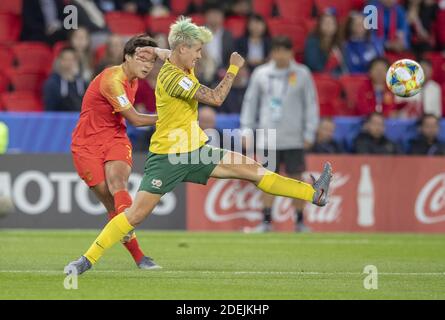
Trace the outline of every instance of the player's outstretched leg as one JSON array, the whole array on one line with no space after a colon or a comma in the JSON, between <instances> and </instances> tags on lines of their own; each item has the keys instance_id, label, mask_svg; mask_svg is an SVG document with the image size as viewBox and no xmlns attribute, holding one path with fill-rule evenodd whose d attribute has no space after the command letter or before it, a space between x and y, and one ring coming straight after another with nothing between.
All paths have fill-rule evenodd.
<instances>
[{"instance_id":1,"label":"player's outstretched leg","mask_svg":"<svg viewBox=\"0 0 445 320\"><path fill-rule=\"evenodd\" d=\"M84 255L77 260L69 263L66 268L69 274L74 269L78 275L83 273L88 270L101 258L105 251L121 240L148 216L152 211L161 198L162 194L152 194L141 190L137 195L133 204L125 213L119 214L110 221L105 227Z\"/></svg>"},{"instance_id":2,"label":"player's outstretched leg","mask_svg":"<svg viewBox=\"0 0 445 320\"><path fill-rule=\"evenodd\" d=\"M317 180L314 179L312 185L301 181L285 177L268 170L263 167L258 163L238 153L227 151L220 163L216 166L211 175L212 177L226 179L239 179L253 182L260 189L264 192L277 196L283 196L295 199L299 199L311 202L318 206L325 206L328 201L328 195L329 187L332 177L332 168L330 163L326 163L320 176Z\"/></svg>"}]
</instances>

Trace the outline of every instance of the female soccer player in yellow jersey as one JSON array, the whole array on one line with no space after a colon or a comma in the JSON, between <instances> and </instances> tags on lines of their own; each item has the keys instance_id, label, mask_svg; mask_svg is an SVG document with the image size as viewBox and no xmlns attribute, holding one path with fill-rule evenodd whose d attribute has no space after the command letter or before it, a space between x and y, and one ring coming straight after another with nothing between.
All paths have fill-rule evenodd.
<instances>
[{"instance_id":1,"label":"female soccer player in yellow jersey","mask_svg":"<svg viewBox=\"0 0 445 320\"><path fill-rule=\"evenodd\" d=\"M203 45L211 40L213 34L206 28L195 25L189 18L180 17L171 27L168 39L171 50L170 58L165 62L158 75L156 89L156 102L158 119L156 123L156 131L152 137L143 178L133 204L128 210L112 219L105 227L84 255L67 266L66 273L74 272L80 274L88 270L96 263L106 250L118 242L146 218L152 211L164 194L172 190L181 182L189 182L206 184L209 177L224 179L239 179L251 182L263 191L272 194L310 201L319 206L324 206L328 199L328 190L332 175L330 163L326 163L320 177L312 185L284 177L266 169L256 162L238 153L205 145L208 138L198 125L198 102L219 107L226 98L239 69L244 63L244 59L236 52L232 53L229 67L225 76L216 88L212 89L200 84L193 71L196 62L200 59Z\"/></svg>"}]
</instances>

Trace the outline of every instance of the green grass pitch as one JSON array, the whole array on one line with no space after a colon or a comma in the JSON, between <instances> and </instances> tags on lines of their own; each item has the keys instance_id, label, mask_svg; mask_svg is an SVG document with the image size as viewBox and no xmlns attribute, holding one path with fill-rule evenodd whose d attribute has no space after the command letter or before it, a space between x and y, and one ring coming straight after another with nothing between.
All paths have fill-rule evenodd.
<instances>
[{"instance_id":1,"label":"green grass pitch","mask_svg":"<svg viewBox=\"0 0 445 320\"><path fill-rule=\"evenodd\" d=\"M74 231L0 230L0 299L232 299L445 299L445 235L379 234L306 234L276 233L265 234L156 232L138 231L138 238L144 250L164 268L158 271L143 271L136 268L130 256L120 244L112 248L94 268L79 278L77 290L65 290L63 268L65 264L82 254L96 236L98 231ZM365 265L376 265L378 272L378 290L365 290L363 283L366 276L363 272Z\"/></svg>"}]
</instances>

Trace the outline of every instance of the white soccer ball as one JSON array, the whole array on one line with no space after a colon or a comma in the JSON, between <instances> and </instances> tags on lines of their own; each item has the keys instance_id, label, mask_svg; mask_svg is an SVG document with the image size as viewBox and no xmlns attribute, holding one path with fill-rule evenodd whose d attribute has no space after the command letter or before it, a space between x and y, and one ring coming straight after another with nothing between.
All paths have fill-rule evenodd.
<instances>
[{"instance_id":1,"label":"white soccer ball","mask_svg":"<svg viewBox=\"0 0 445 320\"><path fill-rule=\"evenodd\" d=\"M387 72L386 79L386 83L389 89L396 95L402 97L410 97L415 95L420 92L424 82L424 73L422 68L416 61L408 59L403 59L395 62L391 65Z\"/></svg>"}]
</instances>

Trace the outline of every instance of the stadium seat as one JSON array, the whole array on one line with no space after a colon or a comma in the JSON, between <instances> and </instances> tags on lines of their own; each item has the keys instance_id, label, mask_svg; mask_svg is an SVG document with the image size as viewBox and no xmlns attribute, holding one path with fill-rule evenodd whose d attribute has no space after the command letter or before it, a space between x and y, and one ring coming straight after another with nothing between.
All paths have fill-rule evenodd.
<instances>
[{"instance_id":1,"label":"stadium seat","mask_svg":"<svg viewBox=\"0 0 445 320\"><path fill-rule=\"evenodd\" d=\"M368 81L368 75L342 75L338 79L342 87L342 89L345 95L346 99L345 109L343 110L342 114L347 115L356 115L355 111L357 106L358 93L360 89L364 86L364 83Z\"/></svg>"},{"instance_id":2,"label":"stadium seat","mask_svg":"<svg viewBox=\"0 0 445 320\"><path fill-rule=\"evenodd\" d=\"M110 12L105 15L105 19L108 27L112 32L120 35L129 36L137 34L144 33L146 29L143 18L135 14L120 12Z\"/></svg>"},{"instance_id":3,"label":"stadium seat","mask_svg":"<svg viewBox=\"0 0 445 320\"><path fill-rule=\"evenodd\" d=\"M416 60L416 57L410 52L394 53L396 52L387 52L386 51L385 56L391 64L398 60L403 59L409 59Z\"/></svg>"},{"instance_id":4,"label":"stadium seat","mask_svg":"<svg viewBox=\"0 0 445 320\"><path fill-rule=\"evenodd\" d=\"M437 18L437 29L438 33L437 35L439 44L440 44L442 49L445 49L445 9L440 9L442 10L439 10Z\"/></svg>"},{"instance_id":5,"label":"stadium seat","mask_svg":"<svg viewBox=\"0 0 445 320\"><path fill-rule=\"evenodd\" d=\"M20 17L14 14L6 13L0 13L0 42L14 42L18 40L20 35L21 27L21 22Z\"/></svg>"},{"instance_id":6,"label":"stadium seat","mask_svg":"<svg viewBox=\"0 0 445 320\"><path fill-rule=\"evenodd\" d=\"M170 29L170 25L175 22L177 18L176 16L158 17L153 17L147 16L145 20L146 25L149 30L150 30L152 34L168 34Z\"/></svg>"},{"instance_id":7,"label":"stadium seat","mask_svg":"<svg viewBox=\"0 0 445 320\"><path fill-rule=\"evenodd\" d=\"M442 96L442 118L444 118L445 116L445 84L444 82L441 86Z\"/></svg>"},{"instance_id":8,"label":"stadium seat","mask_svg":"<svg viewBox=\"0 0 445 320\"><path fill-rule=\"evenodd\" d=\"M53 54L53 59L56 59L60 52L63 48L69 46L69 42L67 41L59 41L55 43L52 48Z\"/></svg>"},{"instance_id":9,"label":"stadium seat","mask_svg":"<svg viewBox=\"0 0 445 320\"><path fill-rule=\"evenodd\" d=\"M11 13L17 15L21 15L22 9L22 0L2 0L4 1L0 1L0 13Z\"/></svg>"},{"instance_id":10,"label":"stadium seat","mask_svg":"<svg viewBox=\"0 0 445 320\"><path fill-rule=\"evenodd\" d=\"M272 36L282 35L286 35L292 40L294 47L295 52L298 53L303 51L307 35L306 23L304 20L294 21L290 21L285 19L279 18L271 18L267 19L267 23Z\"/></svg>"},{"instance_id":11,"label":"stadium seat","mask_svg":"<svg viewBox=\"0 0 445 320\"><path fill-rule=\"evenodd\" d=\"M273 12L274 2L274 0L257 0L253 1L253 11L258 14L259 14L265 18L271 17Z\"/></svg>"},{"instance_id":12,"label":"stadium seat","mask_svg":"<svg viewBox=\"0 0 445 320\"><path fill-rule=\"evenodd\" d=\"M105 55L106 53L106 44L102 44L95 49L94 54L94 64L97 65Z\"/></svg>"},{"instance_id":13,"label":"stadium seat","mask_svg":"<svg viewBox=\"0 0 445 320\"><path fill-rule=\"evenodd\" d=\"M12 48L14 55L16 61L19 68L23 70L37 72L47 72L51 69L52 65L53 58L53 54L51 50L46 44L39 42L20 42L22 43L15 44Z\"/></svg>"},{"instance_id":14,"label":"stadium seat","mask_svg":"<svg viewBox=\"0 0 445 320\"><path fill-rule=\"evenodd\" d=\"M13 64L14 58L12 51L7 47L0 46L0 70L6 70L10 68Z\"/></svg>"},{"instance_id":15,"label":"stadium seat","mask_svg":"<svg viewBox=\"0 0 445 320\"><path fill-rule=\"evenodd\" d=\"M323 74L314 74L313 76L315 84L317 89L320 108L320 116L333 116L341 114L341 110L343 109L343 102L341 98L341 87L340 83L329 75Z\"/></svg>"},{"instance_id":16,"label":"stadium seat","mask_svg":"<svg viewBox=\"0 0 445 320\"><path fill-rule=\"evenodd\" d=\"M37 94L41 94L43 84L47 76L43 73L34 72L18 69L11 69L8 73L9 79L14 91L28 91L33 92Z\"/></svg>"},{"instance_id":17,"label":"stadium seat","mask_svg":"<svg viewBox=\"0 0 445 320\"><path fill-rule=\"evenodd\" d=\"M233 36L233 37L238 38L244 35L246 27L247 20L243 17L228 17L225 21L225 28L231 32Z\"/></svg>"},{"instance_id":18,"label":"stadium seat","mask_svg":"<svg viewBox=\"0 0 445 320\"><path fill-rule=\"evenodd\" d=\"M206 25L205 24L205 19L203 15L201 14L194 14L190 15L190 17L194 23L200 26Z\"/></svg>"},{"instance_id":19,"label":"stadium seat","mask_svg":"<svg viewBox=\"0 0 445 320\"><path fill-rule=\"evenodd\" d=\"M8 89L9 84L9 80L7 76L2 73L0 73L0 94L1 94L7 91Z\"/></svg>"},{"instance_id":20,"label":"stadium seat","mask_svg":"<svg viewBox=\"0 0 445 320\"><path fill-rule=\"evenodd\" d=\"M184 14L189 6L191 1L189 0L171 0L170 3L170 7L172 12L177 15Z\"/></svg>"},{"instance_id":21,"label":"stadium seat","mask_svg":"<svg viewBox=\"0 0 445 320\"><path fill-rule=\"evenodd\" d=\"M281 17L291 21L295 20L299 20L303 19L310 18L312 14L312 9L314 4L314 0L301 0L297 1L281 0L276 0L276 2L280 16Z\"/></svg>"},{"instance_id":22,"label":"stadium seat","mask_svg":"<svg viewBox=\"0 0 445 320\"><path fill-rule=\"evenodd\" d=\"M2 105L6 111L15 112L25 112L32 111L39 112L43 111L43 105L38 96L30 92L26 91L22 92L23 91L17 91L5 93L1 95Z\"/></svg>"}]
</instances>

